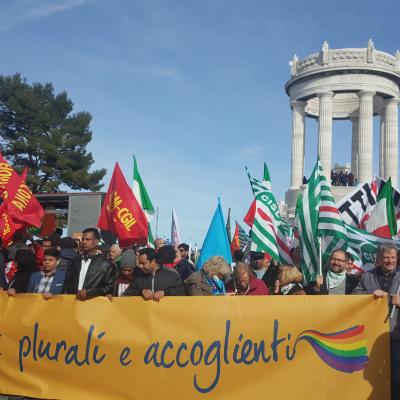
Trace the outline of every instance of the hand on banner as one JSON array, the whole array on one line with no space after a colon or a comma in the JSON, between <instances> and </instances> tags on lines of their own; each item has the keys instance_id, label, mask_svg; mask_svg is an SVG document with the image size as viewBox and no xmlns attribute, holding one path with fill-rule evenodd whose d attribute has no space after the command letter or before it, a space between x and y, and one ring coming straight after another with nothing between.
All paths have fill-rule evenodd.
<instances>
[{"instance_id":1,"label":"hand on banner","mask_svg":"<svg viewBox=\"0 0 400 400\"><path fill-rule=\"evenodd\" d=\"M15 297L16 293L16 290L13 288L11 288L7 290L7 292L8 296L13 297Z\"/></svg>"},{"instance_id":2,"label":"hand on banner","mask_svg":"<svg viewBox=\"0 0 400 400\"><path fill-rule=\"evenodd\" d=\"M85 289L81 289L83 290L79 290L76 295L76 299L82 301L87 300L87 290Z\"/></svg>"},{"instance_id":3,"label":"hand on banner","mask_svg":"<svg viewBox=\"0 0 400 400\"><path fill-rule=\"evenodd\" d=\"M276 280L274 286L274 294L279 294L280 288L280 284L279 280Z\"/></svg>"},{"instance_id":4,"label":"hand on banner","mask_svg":"<svg viewBox=\"0 0 400 400\"><path fill-rule=\"evenodd\" d=\"M387 292L378 289L374 291L373 294L376 298L382 298L387 296Z\"/></svg>"},{"instance_id":5,"label":"hand on banner","mask_svg":"<svg viewBox=\"0 0 400 400\"><path fill-rule=\"evenodd\" d=\"M143 289L142 294L142 295L145 301L146 300L153 300L154 295L152 291L149 289Z\"/></svg>"},{"instance_id":6,"label":"hand on banner","mask_svg":"<svg viewBox=\"0 0 400 400\"><path fill-rule=\"evenodd\" d=\"M400 307L400 295L398 294L394 295L391 295L391 304L396 306L399 307Z\"/></svg>"},{"instance_id":7,"label":"hand on banner","mask_svg":"<svg viewBox=\"0 0 400 400\"><path fill-rule=\"evenodd\" d=\"M321 276L317 276L316 281L314 287L315 291L318 292L320 291L320 289L324 282L324 280L323 276L319 275Z\"/></svg>"},{"instance_id":8,"label":"hand on banner","mask_svg":"<svg viewBox=\"0 0 400 400\"><path fill-rule=\"evenodd\" d=\"M113 299L113 296L110 294L106 295L106 297L111 303Z\"/></svg>"},{"instance_id":9,"label":"hand on banner","mask_svg":"<svg viewBox=\"0 0 400 400\"><path fill-rule=\"evenodd\" d=\"M43 299L48 300L52 298L53 296L53 294L49 292L45 293L43 293Z\"/></svg>"},{"instance_id":10,"label":"hand on banner","mask_svg":"<svg viewBox=\"0 0 400 400\"><path fill-rule=\"evenodd\" d=\"M160 302L159 301L164 297L164 293L165 294L163 290L162 290L155 292L153 297L154 301Z\"/></svg>"}]
</instances>

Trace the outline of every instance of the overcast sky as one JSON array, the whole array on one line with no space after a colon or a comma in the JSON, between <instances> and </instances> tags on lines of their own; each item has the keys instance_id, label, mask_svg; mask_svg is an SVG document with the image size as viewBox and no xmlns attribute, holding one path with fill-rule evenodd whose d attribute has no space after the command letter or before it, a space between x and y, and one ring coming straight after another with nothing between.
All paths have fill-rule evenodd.
<instances>
[{"instance_id":1,"label":"overcast sky","mask_svg":"<svg viewBox=\"0 0 400 400\"><path fill-rule=\"evenodd\" d=\"M128 181L132 180L132 154L136 155L142 176L154 205L159 207L159 235L169 237L172 205L176 210L184 240L202 243L220 195L225 213L228 207L232 208L233 219L242 220L252 199L251 191L244 169L247 164L254 176L261 177L264 160L269 165L275 197L282 200L290 182L291 111L283 86L290 76L289 61L295 52L300 58L319 51L324 40L328 41L331 48L366 47L369 37L374 40L376 48L393 54L400 46L399 1L336 1L332 2L310 1L204 0L200 1L116 0L0 0L1 74L20 72L30 82L53 82L56 91L66 90L75 105L75 111L89 111L93 116L93 139L89 146L95 160L95 168L107 167L108 173L104 181L106 191L115 161L119 162ZM351 124L346 121L334 123L333 161L343 163L351 160ZM310 173L316 158L316 121L307 120L306 135L306 174ZM377 146L375 146L375 172L377 172ZM379 133L375 128L375 143Z\"/></svg>"}]
</instances>

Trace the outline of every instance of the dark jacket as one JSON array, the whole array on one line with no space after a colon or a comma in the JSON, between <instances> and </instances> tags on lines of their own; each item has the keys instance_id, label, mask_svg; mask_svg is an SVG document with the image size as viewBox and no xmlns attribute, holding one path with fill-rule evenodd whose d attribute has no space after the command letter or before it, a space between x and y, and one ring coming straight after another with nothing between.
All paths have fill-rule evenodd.
<instances>
[{"instance_id":1,"label":"dark jacket","mask_svg":"<svg viewBox=\"0 0 400 400\"><path fill-rule=\"evenodd\" d=\"M307 294L312 295L328 295L329 293L328 289L326 285L326 276L324 276L324 282L319 291L317 292L315 289L315 280L314 282L310 282L304 289ZM351 274L346 274L345 281L345 294L347 295L352 294L354 289L355 289L359 282L359 280L355 275Z\"/></svg>"},{"instance_id":2,"label":"dark jacket","mask_svg":"<svg viewBox=\"0 0 400 400\"><path fill-rule=\"evenodd\" d=\"M66 274L66 270L60 270L57 268L54 274L54 276L49 292L53 294L59 294L63 293ZM27 293L37 293L37 289L43 275L44 274L40 271L33 273L30 277L29 285L28 286Z\"/></svg>"},{"instance_id":3,"label":"dark jacket","mask_svg":"<svg viewBox=\"0 0 400 400\"><path fill-rule=\"evenodd\" d=\"M103 296L108 294L112 294L114 285L114 268L110 262L100 254L93 257L86 274L83 286L83 289L86 289L88 297ZM81 267L82 257L79 255L72 259L67 275L65 287L65 293L70 294L76 294L78 291L79 278Z\"/></svg>"},{"instance_id":4,"label":"dark jacket","mask_svg":"<svg viewBox=\"0 0 400 400\"><path fill-rule=\"evenodd\" d=\"M174 270L162 266L153 273L144 273L134 278L133 284L125 291L124 296L141 296L144 289L150 289L154 293L158 291L164 291L165 296L184 296L185 294L183 283L178 273Z\"/></svg>"},{"instance_id":5,"label":"dark jacket","mask_svg":"<svg viewBox=\"0 0 400 400\"><path fill-rule=\"evenodd\" d=\"M380 278L380 267L376 267L369 271L364 272L357 286L353 291L353 294L372 294L376 290L382 290ZM391 338L397 340L395 341L400 341L400 317L399 308L395 307L393 318L389 319ZM400 270L395 271L395 272L388 291L387 291L389 295L397 294L400 284ZM391 309L391 299L392 298L388 297L389 312Z\"/></svg>"},{"instance_id":6,"label":"dark jacket","mask_svg":"<svg viewBox=\"0 0 400 400\"><path fill-rule=\"evenodd\" d=\"M183 258L175 267L175 268L178 273L183 281L184 281L195 271L193 265L189 262L188 258Z\"/></svg>"},{"instance_id":7,"label":"dark jacket","mask_svg":"<svg viewBox=\"0 0 400 400\"><path fill-rule=\"evenodd\" d=\"M67 249L69 248L65 249L61 249L60 254L60 260L58 265L57 266L57 270L62 270L67 271L69 268L73 259L77 256L77 253L72 249Z\"/></svg>"},{"instance_id":8,"label":"dark jacket","mask_svg":"<svg viewBox=\"0 0 400 400\"><path fill-rule=\"evenodd\" d=\"M2 253L0 251L0 287L4 289L7 289L8 287L6 280L5 271L5 259Z\"/></svg>"},{"instance_id":9,"label":"dark jacket","mask_svg":"<svg viewBox=\"0 0 400 400\"><path fill-rule=\"evenodd\" d=\"M269 290L270 293L274 293L274 291L275 281L278 280L278 272L279 268L276 266L272 264L272 261L264 274L262 278L262 280L266 285Z\"/></svg>"},{"instance_id":10,"label":"dark jacket","mask_svg":"<svg viewBox=\"0 0 400 400\"><path fill-rule=\"evenodd\" d=\"M114 297L118 297L118 289L119 283L128 283L128 280L124 279L120 276L119 267L116 273L114 285L113 290L113 294L112 294ZM143 276L144 274L141 268L135 267L134 270L132 283L131 281L130 286L132 286L134 280L139 278L139 276ZM128 287L124 293L123 296L124 296L129 287Z\"/></svg>"}]
</instances>

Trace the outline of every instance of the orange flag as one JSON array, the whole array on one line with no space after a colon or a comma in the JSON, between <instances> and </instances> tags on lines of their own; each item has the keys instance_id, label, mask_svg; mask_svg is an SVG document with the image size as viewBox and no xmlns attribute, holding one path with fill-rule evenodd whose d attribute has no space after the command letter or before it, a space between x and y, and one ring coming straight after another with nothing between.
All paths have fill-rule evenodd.
<instances>
[{"instance_id":1,"label":"orange flag","mask_svg":"<svg viewBox=\"0 0 400 400\"><path fill-rule=\"evenodd\" d=\"M235 230L230 247L232 255L233 256L236 250L240 250L240 246L239 231L239 226L237 222L236 225Z\"/></svg>"},{"instance_id":2,"label":"orange flag","mask_svg":"<svg viewBox=\"0 0 400 400\"><path fill-rule=\"evenodd\" d=\"M146 217L140 205L134 195L131 188L127 183L118 163L116 163L112 177L104 202L98 222L97 226L101 229L109 231L117 235L121 247L126 247L134 243L141 244L147 244L148 232L148 225Z\"/></svg>"}]
</instances>

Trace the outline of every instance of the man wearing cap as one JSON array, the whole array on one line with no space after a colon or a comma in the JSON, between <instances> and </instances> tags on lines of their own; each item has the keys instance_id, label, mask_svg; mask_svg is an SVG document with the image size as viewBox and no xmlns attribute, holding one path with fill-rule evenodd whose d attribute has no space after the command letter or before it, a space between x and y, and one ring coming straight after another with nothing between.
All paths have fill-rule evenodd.
<instances>
[{"instance_id":1,"label":"man wearing cap","mask_svg":"<svg viewBox=\"0 0 400 400\"><path fill-rule=\"evenodd\" d=\"M270 292L271 293L276 293L279 288L276 287L278 279L278 267L271 263L271 258L266 258L264 252L252 251L250 253L250 264L252 268L253 272L257 278L263 280Z\"/></svg>"},{"instance_id":2,"label":"man wearing cap","mask_svg":"<svg viewBox=\"0 0 400 400\"><path fill-rule=\"evenodd\" d=\"M82 247L83 255L77 255L72 261L68 273L65 290L67 294L76 294L76 300L85 300L99 296L106 296L113 292L114 280L115 275L113 265L103 255L99 254L97 248L100 238L99 231L95 228L88 228L83 231L82 238Z\"/></svg>"},{"instance_id":3,"label":"man wearing cap","mask_svg":"<svg viewBox=\"0 0 400 400\"><path fill-rule=\"evenodd\" d=\"M136 266L136 258L134 250L128 249L122 252L120 259L119 271L115 281L114 287L113 296L118 297L124 296L126 291L133 283L134 278L142 272Z\"/></svg>"}]
</instances>

